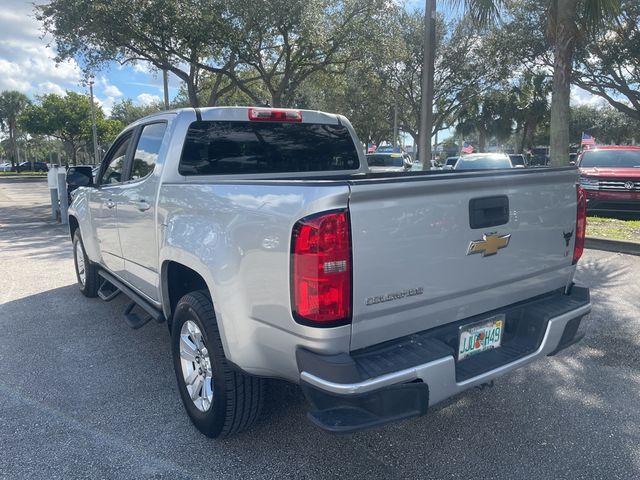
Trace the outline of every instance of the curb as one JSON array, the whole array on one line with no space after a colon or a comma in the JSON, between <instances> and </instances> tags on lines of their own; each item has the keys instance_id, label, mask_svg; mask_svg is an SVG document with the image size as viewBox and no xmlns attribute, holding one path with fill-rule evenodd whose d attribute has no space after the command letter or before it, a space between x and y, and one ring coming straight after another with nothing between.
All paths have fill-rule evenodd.
<instances>
[{"instance_id":1,"label":"curb","mask_svg":"<svg viewBox=\"0 0 640 480\"><path fill-rule=\"evenodd\" d=\"M8 183L9 182L19 182L36 181L40 180L46 183L47 179L47 175L41 175L39 176L35 175L13 175L9 176L0 176L0 182Z\"/></svg>"},{"instance_id":2,"label":"curb","mask_svg":"<svg viewBox=\"0 0 640 480\"><path fill-rule=\"evenodd\" d=\"M640 243L636 243L623 241L603 239L599 238L587 237L585 240L585 248L627 254L640 256Z\"/></svg>"}]
</instances>

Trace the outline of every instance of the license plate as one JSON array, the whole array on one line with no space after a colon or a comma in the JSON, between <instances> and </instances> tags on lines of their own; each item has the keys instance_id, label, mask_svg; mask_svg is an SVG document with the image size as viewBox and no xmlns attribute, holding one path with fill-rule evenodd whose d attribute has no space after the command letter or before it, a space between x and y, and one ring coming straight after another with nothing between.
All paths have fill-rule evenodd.
<instances>
[{"instance_id":1,"label":"license plate","mask_svg":"<svg viewBox=\"0 0 640 480\"><path fill-rule=\"evenodd\" d=\"M479 353L492 349L500 347L504 330L505 318L505 314L500 314L478 323L466 326L460 328L460 336L458 354L458 360L462 360Z\"/></svg>"}]
</instances>

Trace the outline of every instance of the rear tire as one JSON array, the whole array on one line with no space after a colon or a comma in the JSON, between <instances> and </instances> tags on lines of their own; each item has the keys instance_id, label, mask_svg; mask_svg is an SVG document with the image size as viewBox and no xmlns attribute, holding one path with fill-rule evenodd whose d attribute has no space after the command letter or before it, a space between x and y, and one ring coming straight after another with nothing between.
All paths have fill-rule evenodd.
<instances>
[{"instance_id":1,"label":"rear tire","mask_svg":"<svg viewBox=\"0 0 640 480\"><path fill-rule=\"evenodd\" d=\"M90 261L86 254L79 229L76 229L73 238L73 244L74 262L76 275L80 289L83 295L90 298L96 297L99 286L98 267Z\"/></svg>"},{"instance_id":2,"label":"rear tire","mask_svg":"<svg viewBox=\"0 0 640 480\"><path fill-rule=\"evenodd\" d=\"M232 368L226 360L212 303L206 291L196 291L183 296L176 306L172 324L172 350L175 372L181 397L186 410L192 422L199 431L211 438L225 437L249 428L259 416L264 398L264 379L247 375Z\"/></svg>"}]
</instances>

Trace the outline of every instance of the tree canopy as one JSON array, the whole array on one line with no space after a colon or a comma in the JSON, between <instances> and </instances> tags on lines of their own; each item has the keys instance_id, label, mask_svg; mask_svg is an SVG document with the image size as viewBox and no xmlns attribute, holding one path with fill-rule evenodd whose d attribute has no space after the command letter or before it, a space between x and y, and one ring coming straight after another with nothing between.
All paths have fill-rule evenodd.
<instances>
[{"instance_id":1,"label":"tree canopy","mask_svg":"<svg viewBox=\"0 0 640 480\"><path fill-rule=\"evenodd\" d=\"M29 106L30 102L27 96L17 91L4 91L0 93L0 128L8 133L9 137L8 147L8 151L11 161L13 167L18 160L17 155L16 145L18 133L18 119L22 112Z\"/></svg>"},{"instance_id":2,"label":"tree canopy","mask_svg":"<svg viewBox=\"0 0 640 480\"><path fill-rule=\"evenodd\" d=\"M258 3L244 0L195 0L180 3L167 0L53 0L36 8L36 15L55 42L59 60L75 58L89 75L113 62L146 62L156 69L169 71L182 80L183 87L173 106L256 105L267 101L270 105L327 110L348 116L363 142L393 141L394 110L398 115L399 129L417 141L420 112L424 25L422 11L407 11L404 4L379 0L266 0ZM640 117L640 63L640 4L630 0L458 0L468 13L461 19L437 18L433 133L452 128L485 142L490 137L515 136L516 149L526 149L555 131L555 157L561 158L574 136L557 137L559 121L564 132L569 124L569 81L601 97L628 117ZM113 106L111 117L125 125L162 107L144 107L125 99ZM563 107L553 115L549 95L553 91L555 108ZM550 117L555 117L555 126L550 128Z\"/></svg>"},{"instance_id":3,"label":"tree canopy","mask_svg":"<svg viewBox=\"0 0 640 480\"><path fill-rule=\"evenodd\" d=\"M50 136L59 139L63 144L74 165L77 161L77 155L80 148L91 142L92 137L91 104L88 96L79 94L68 90L65 95L47 94L37 98L37 103L29 105L24 111L20 118L21 127L30 134ZM116 120L106 119L102 109L95 104L97 133L99 142L113 139L122 128L122 123Z\"/></svg>"}]
</instances>

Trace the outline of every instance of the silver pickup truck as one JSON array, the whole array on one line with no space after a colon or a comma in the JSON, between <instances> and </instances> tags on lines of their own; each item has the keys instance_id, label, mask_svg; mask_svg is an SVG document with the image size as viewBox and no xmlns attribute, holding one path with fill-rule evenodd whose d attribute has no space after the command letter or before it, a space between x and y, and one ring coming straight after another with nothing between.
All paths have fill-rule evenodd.
<instances>
[{"instance_id":1,"label":"silver pickup truck","mask_svg":"<svg viewBox=\"0 0 640 480\"><path fill-rule=\"evenodd\" d=\"M168 324L179 391L189 417L198 429L210 437L227 436L250 426L259 415L267 377L299 383L310 405L309 420L327 431L348 432L426 413L428 407L544 356L551 355L579 340L579 321L591 310L589 291L571 282L584 245L585 203L576 168L369 173L360 143L346 117L313 111L238 107L177 110L147 117L124 129L110 148L92 185L77 190L68 215L77 276L82 294L109 300L121 292L133 300L124 312L126 321L136 329L151 319Z\"/></svg>"}]
</instances>

